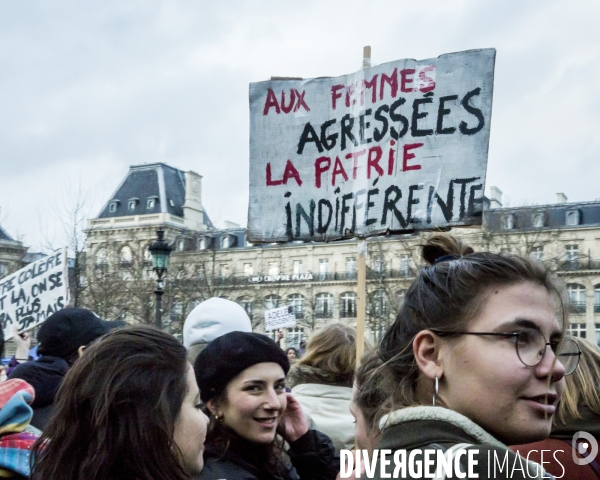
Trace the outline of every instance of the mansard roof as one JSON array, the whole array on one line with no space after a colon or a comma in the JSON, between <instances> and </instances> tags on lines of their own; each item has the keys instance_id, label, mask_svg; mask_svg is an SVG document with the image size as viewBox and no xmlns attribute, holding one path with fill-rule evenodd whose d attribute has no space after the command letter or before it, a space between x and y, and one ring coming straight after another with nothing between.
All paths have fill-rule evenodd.
<instances>
[{"instance_id":1,"label":"mansard roof","mask_svg":"<svg viewBox=\"0 0 600 480\"><path fill-rule=\"evenodd\" d=\"M13 241L15 240L3 229L1 225L0 226L0 240L4 240Z\"/></svg>"},{"instance_id":2,"label":"mansard roof","mask_svg":"<svg viewBox=\"0 0 600 480\"><path fill-rule=\"evenodd\" d=\"M185 200L185 172L163 163L154 163L131 166L125 178L99 213L98 218L106 218L157 213L165 213L184 218L183 208ZM204 213L204 222L208 227L212 227L212 223L206 213Z\"/></svg>"},{"instance_id":3,"label":"mansard roof","mask_svg":"<svg viewBox=\"0 0 600 480\"><path fill-rule=\"evenodd\" d=\"M513 230L527 230L541 228L533 223L536 215L542 214L543 228L549 229L572 228L579 228L596 226L600 226L600 200L584 202L566 202L554 204L534 205L506 208L497 208L485 210L485 222L491 230L498 230L502 229L502 218L511 215L513 218ZM577 212L576 223L569 223L566 216L571 212Z\"/></svg>"}]
</instances>

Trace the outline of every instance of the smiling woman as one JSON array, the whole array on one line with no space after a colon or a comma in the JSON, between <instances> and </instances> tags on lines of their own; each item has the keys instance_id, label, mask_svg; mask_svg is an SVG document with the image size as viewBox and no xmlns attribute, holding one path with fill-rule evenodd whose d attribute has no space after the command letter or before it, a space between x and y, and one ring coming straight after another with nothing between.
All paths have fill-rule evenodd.
<instances>
[{"instance_id":1,"label":"smiling woman","mask_svg":"<svg viewBox=\"0 0 600 480\"><path fill-rule=\"evenodd\" d=\"M481 478L516 479L543 478L543 468L512 453L506 445L544 439L550 432L553 414L564 388L564 375L574 371L578 361L577 348L571 340L563 339L565 318L561 292L543 267L529 259L488 253L477 253L451 236L434 235L423 247L423 257L430 265L423 268L406 294L404 303L395 322L386 333L378 352L387 373L387 388L390 399L380 425L383 431L380 448L411 451L418 449L448 450L456 449L469 451L461 457L462 472L474 472ZM434 462L434 470L441 466Z\"/></svg>"},{"instance_id":2,"label":"smiling woman","mask_svg":"<svg viewBox=\"0 0 600 480\"><path fill-rule=\"evenodd\" d=\"M205 455L205 468L197 478L203 480L229 478L289 480L295 479L334 480L339 470L339 462L329 438L314 430L309 430L307 420L299 404L286 390L286 375L289 370L289 362L285 353L268 337L256 333L232 332L218 338L209 344L196 359L194 366L197 381L210 418L210 422ZM284 452L284 439L289 445L289 450Z\"/></svg>"}]
</instances>

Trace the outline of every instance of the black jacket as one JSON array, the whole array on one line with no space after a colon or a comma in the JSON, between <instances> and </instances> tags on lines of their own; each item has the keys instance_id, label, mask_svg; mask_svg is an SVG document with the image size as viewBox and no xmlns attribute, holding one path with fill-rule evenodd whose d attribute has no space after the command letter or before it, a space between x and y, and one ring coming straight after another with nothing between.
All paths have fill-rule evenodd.
<instances>
[{"instance_id":1,"label":"black jacket","mask_svg":"<svg viewBox=\"0 0 600 480\"><path fill-rule=\"evenodd\" d=\"M284 467L282 476L277 476L266 471L262 466L266 462L266 446L256 444L240 438L232 440L225 454L208 442L204 454L204 470L194 480L334 480L339 472L340 461L329 438L316 430L309 430L307 433L291 444L287 453L291 462Z\"/></svg>"}]
</instances>

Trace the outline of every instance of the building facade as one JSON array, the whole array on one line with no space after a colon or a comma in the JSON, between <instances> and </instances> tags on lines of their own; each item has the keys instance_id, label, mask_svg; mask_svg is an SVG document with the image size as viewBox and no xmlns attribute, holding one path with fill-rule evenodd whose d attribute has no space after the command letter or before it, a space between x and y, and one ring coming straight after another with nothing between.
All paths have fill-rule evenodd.
<instances>
[{"instance_id":1,"label":"building facade","mask_svg":"<svg viewBox=\"0 0 600 480\"><path fill-rule=\"evenodd\" d=\"M247 242L244 228L230 223L216 229L201 205L201 176L191 172L183 172L164 164L133 166L97 217L88 221L86 270L84 284L87 305L104 317L151 323L154 315L154 280L147 248L156 236L156 230L161 227L173 247L164 295L166 325L175 335L180 332L184 319L197 303L214 296L224 297L237 302L247 310L256 331L264 330L264 310L290 304L296 313L297 327L285 329L285 345L296 346L316 328L330 322L356 323L356 284L357 242L353 240L325 243L294 242L283 244L252 245ZM491 197L486 203L483 228L458 228L451 232L476 249L528 255L548 265L565 284L569 295L571 316L569 329L573 334L600 341L600 202L570 203L564 198L551 205L502 208L501 191L493 187ZM366 322L369 336L376 341L397 314L405 292L414 279L420 265L418 245L423 243L426 233L369 238L367 264L367 303Z\"/></svg>"}]
</instances>

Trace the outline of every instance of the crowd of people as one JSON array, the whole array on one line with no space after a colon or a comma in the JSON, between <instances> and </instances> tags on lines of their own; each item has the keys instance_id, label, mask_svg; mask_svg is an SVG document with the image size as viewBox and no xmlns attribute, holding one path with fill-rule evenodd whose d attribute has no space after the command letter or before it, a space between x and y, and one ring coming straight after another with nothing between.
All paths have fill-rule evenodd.
<instances>
[{"instance_id":1,"label":"crowd of people","mask_svg":"<svg viewBox=\"0 0 600 480\"><path fill-rule=\"evenodd\" d=\"M592 343L567 337L567 315L562 288L544 266L525 257L478 252L449 235L434 234L422 247L423 266L407 292L397 317L377 346L366 344L364 358L356 359L356 329L342 324L331 324L314 333L302 347L283 349L272 338L252 331L251 322L241 306L219 297L202 302L187 317L183 331L183 345L172 336L152 328L105 321L86 309L66 308L52 315L38 331L38 360L26 358L27 335L15 336L18 349L0 389L0 477L46 480L171 479L334 480L341 477L340 451L361 451L364 459L380 449L422 459L425 449L441 451L445 458L481 479L600 478L597 450L589 456L572 437L581 430L600 438L600 349ZM355 461L351 478L388 478L383 464L370 465ZM510 467L490 475L489 458L503 458ZM543 450L567 452L549 463L534 453ZM445 477L434 458L435 479ZM422 473L404 473L403 478L425 478Z\"/></svg>"}]
</instances>

